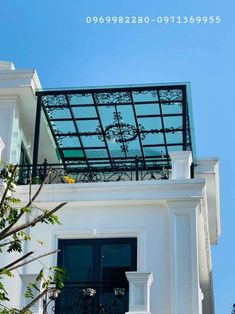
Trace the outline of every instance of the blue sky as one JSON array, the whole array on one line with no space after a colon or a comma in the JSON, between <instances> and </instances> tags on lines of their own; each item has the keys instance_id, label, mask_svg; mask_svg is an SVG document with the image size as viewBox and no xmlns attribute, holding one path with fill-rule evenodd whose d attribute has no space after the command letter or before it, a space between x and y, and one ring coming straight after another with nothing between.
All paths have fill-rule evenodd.
<instances>
[{"instance_id":1,"label":"blue sky","mask_svg":"<svg viewBox=\"0 0 235 314\"><path fill-rule=\"evenodd\" d=\"M213 269L215 290L216 314L230 313L232 305L235 301L235 263L234 242L235 198L233 178L235 177L234 156L235 112L234 99L235 43L234 0L147 0L44 0L0 0L0 60L12 60L17 68L37 68L43 87L63 87L122 84L177 82L189 81L192 85L192 92L197 153L198 157L211 156L219 156L221 163L221 191L222 235L218 246L213 249ZM85 16L120 16L139 15L154 18L158 16L221 16L222 22L218 24L202 25L182 24L159 25L154 23L135 25L131 24L101 25L85 24Z\"/></svg>"}]
</instances>

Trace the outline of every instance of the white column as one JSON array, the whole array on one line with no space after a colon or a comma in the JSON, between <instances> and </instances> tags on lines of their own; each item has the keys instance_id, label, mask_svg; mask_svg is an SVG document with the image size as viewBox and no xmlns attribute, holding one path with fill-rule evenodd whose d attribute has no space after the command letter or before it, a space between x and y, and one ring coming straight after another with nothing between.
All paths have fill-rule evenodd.
<instances>
[{"instance_id":1,"label":"white column","mask_svg":"<svg viewBox=\"0 0 235 314\"><path fill-rule=\"evenodd\" d=\"M0 138L0 162L2 162L2 152L5 147L5 145L1 137Z\"/></svg>"},{"instance_id":2,"label":"white column","mask_svg":"<svg viewBox=\"0 0 235 314\"><path fill-rule=\"evenodd\" d=\"M191 175L190 166L191 168L192 160L192 155L191 151L180 151L178 152L171 152L170 155L171 160L172 164L172 179L190 179Z\"/></svg>"},{"instance_id":3,"label":"white column","mask_svg":"<svg viewBox=\"0 0 235 314\"><path fill-rule=\"evenodd\" d=\"M21 129L19 123L19 114L20 102L19 97L13 95L7 96L0 95L0 133L3 140L6 146L1 158L4 158L4 162L8 164L10 163L15 164L19 163L20 157L20 150L22 138L21 133Z\"/></svg>"},{"instance_id":4,"label":"white column","mask_svg":"<svg viewBox=\"0 0 235 314\"><path fill-rule=\"evenodd\" d=\"M132 314L150 314L150 287L151 285L153 280L153 276L151 272L126 272L126 276L129 282L129 312L125 313Z\"/></svg>"}]
</instances>

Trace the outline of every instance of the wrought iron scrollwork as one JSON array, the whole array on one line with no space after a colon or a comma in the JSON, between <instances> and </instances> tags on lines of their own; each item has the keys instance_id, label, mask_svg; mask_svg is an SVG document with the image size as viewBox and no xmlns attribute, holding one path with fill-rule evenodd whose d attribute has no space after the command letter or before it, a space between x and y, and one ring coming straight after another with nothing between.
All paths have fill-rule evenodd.
<instances>
[{"instance_id":1,"label":"wrought iron scrollwork","mask_svg":"<svg viewBox=\"0 0 235 314\"><path fill-rule=\"evenodd\" d=\"M62 95L52 95L42 96L42 102L45 107L46 107L53 106L51 107L57 106L59 107L63 106L67 106L67 101L65 95L61 94Z\"/></svg>"},{"instance_id":2,"label":"wrought iron scrollwork","mask_svg":"<svg viewBox=\"0 0 235 314\"><path fill-rule=\"evenodd\" d=\"M56 304L56 313L65 314L124 314L128 309L128 291L123 287L113 287L113 283L99 283L95 282L90 284L95 286L91 286L85 287L83 285L78 283L66 284L65 285L61 292L61 295Z\"/></svg>"},{"instance_id":3,"label":"wrought iron scrollwork","mask_svg":"<svg viewBox=\"0 0 235 314\"><path fill-rule=\"evenodd\" d=\"M162 101L167 103L164 103L170 105L170 102L175 101L182 101L183 96L182 91L181 89L170 89L168 90L159 90L159 94L161 102Z\"/></svg>"},{"instance_id":4,"label":"wrought iron scrollwork","mask_svg":"<svg viewBox=\"0 0 235 314\"><path fill-rule=\"evenodd\" d=\"M167 163L161 166L157 162L153 162L147 167L145 166L143 160L134 160L127 165L113 161L113 167L107 169L103 168L102 171L94 167L85 168L85 165L81 163L70 164L65 167L61 164L54 164L50 165L46 160L43 164L38 165L37 170L37 175L33 178L31 178L32 165L19 166L18 183L23 185L31 182L35 184L40 184L47 177L46 184L63 183L78 183L101 182L133 181L138 180L157 180L168 179L170 170Z\"/></svg>"},{"instance_id":5,"label":"wrought iron scrollwork","mask_svg":"<svg viewBox=\"0 0 235 314\"><path fill-rule=\"evenodd\" d=\"M121 112L113 112L113 123L110 124L106 126L103 134L100 125L98 126L96 130L99 133L98 138L102 141L104 141L103 135L107 138L106 139L114 143L119 143L121 148L121 151L126 152L128 151L128 142L134 141L137 137L139 132L142 140L143 139L145 138L144 127L140 124L138 124L139 131L138 132L137 127L128 123L123 122L123 118L121 114Z\"/></svg>"},{"instance_id":6,"label":"wrought iron scrollwork","mask_svg":"<svg viewBox=\"0 0 235 314\"><path fill-rule=\"evenodd\" d=\"M115 105L119 103L130 103L131 101L131 97L129 92L111 92L107 93L94 93L94 98L98 105L99 104L107 104L107 107L110 107Z\"/></svg>"}]
</instances>

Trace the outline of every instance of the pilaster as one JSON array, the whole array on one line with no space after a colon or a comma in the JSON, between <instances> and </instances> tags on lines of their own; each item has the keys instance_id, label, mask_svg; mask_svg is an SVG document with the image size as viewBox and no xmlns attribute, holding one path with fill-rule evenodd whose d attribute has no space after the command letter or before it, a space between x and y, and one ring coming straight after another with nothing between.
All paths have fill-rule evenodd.
<instances>
[{"instance_id":1,"label":"pilaster","mask_svg":"<svg viewBox=\"0 0 235 314\"><path fill-rule=\"evenodd\" d=\"M191 200L187 201L169 201L168 204L169 209L170 251L171 286L171 301L172 307L171 314L202 314L201 303L202 302L201 291L199 285L199 268L198 245L198 217L199 207L198 201Z\"/></svg>"}]
</instances>

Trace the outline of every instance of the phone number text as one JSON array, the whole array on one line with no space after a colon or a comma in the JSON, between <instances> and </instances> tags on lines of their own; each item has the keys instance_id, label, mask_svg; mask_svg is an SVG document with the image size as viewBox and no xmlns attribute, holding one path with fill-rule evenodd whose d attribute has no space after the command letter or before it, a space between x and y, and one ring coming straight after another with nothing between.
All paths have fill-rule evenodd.
<instances>
[{"instance_id":1,"label":"phone number text","mask_svg":"<svg viewBox=\"0 0 235 314\"><path fill-rule=\"evenodd\" d=\"M153 24L151 23L160 24L217 24L221 23L222 19L220 16L159 16L155 17L145 16L87 16L84 21L88 24Z\"/></svg>"}]
</instances>

